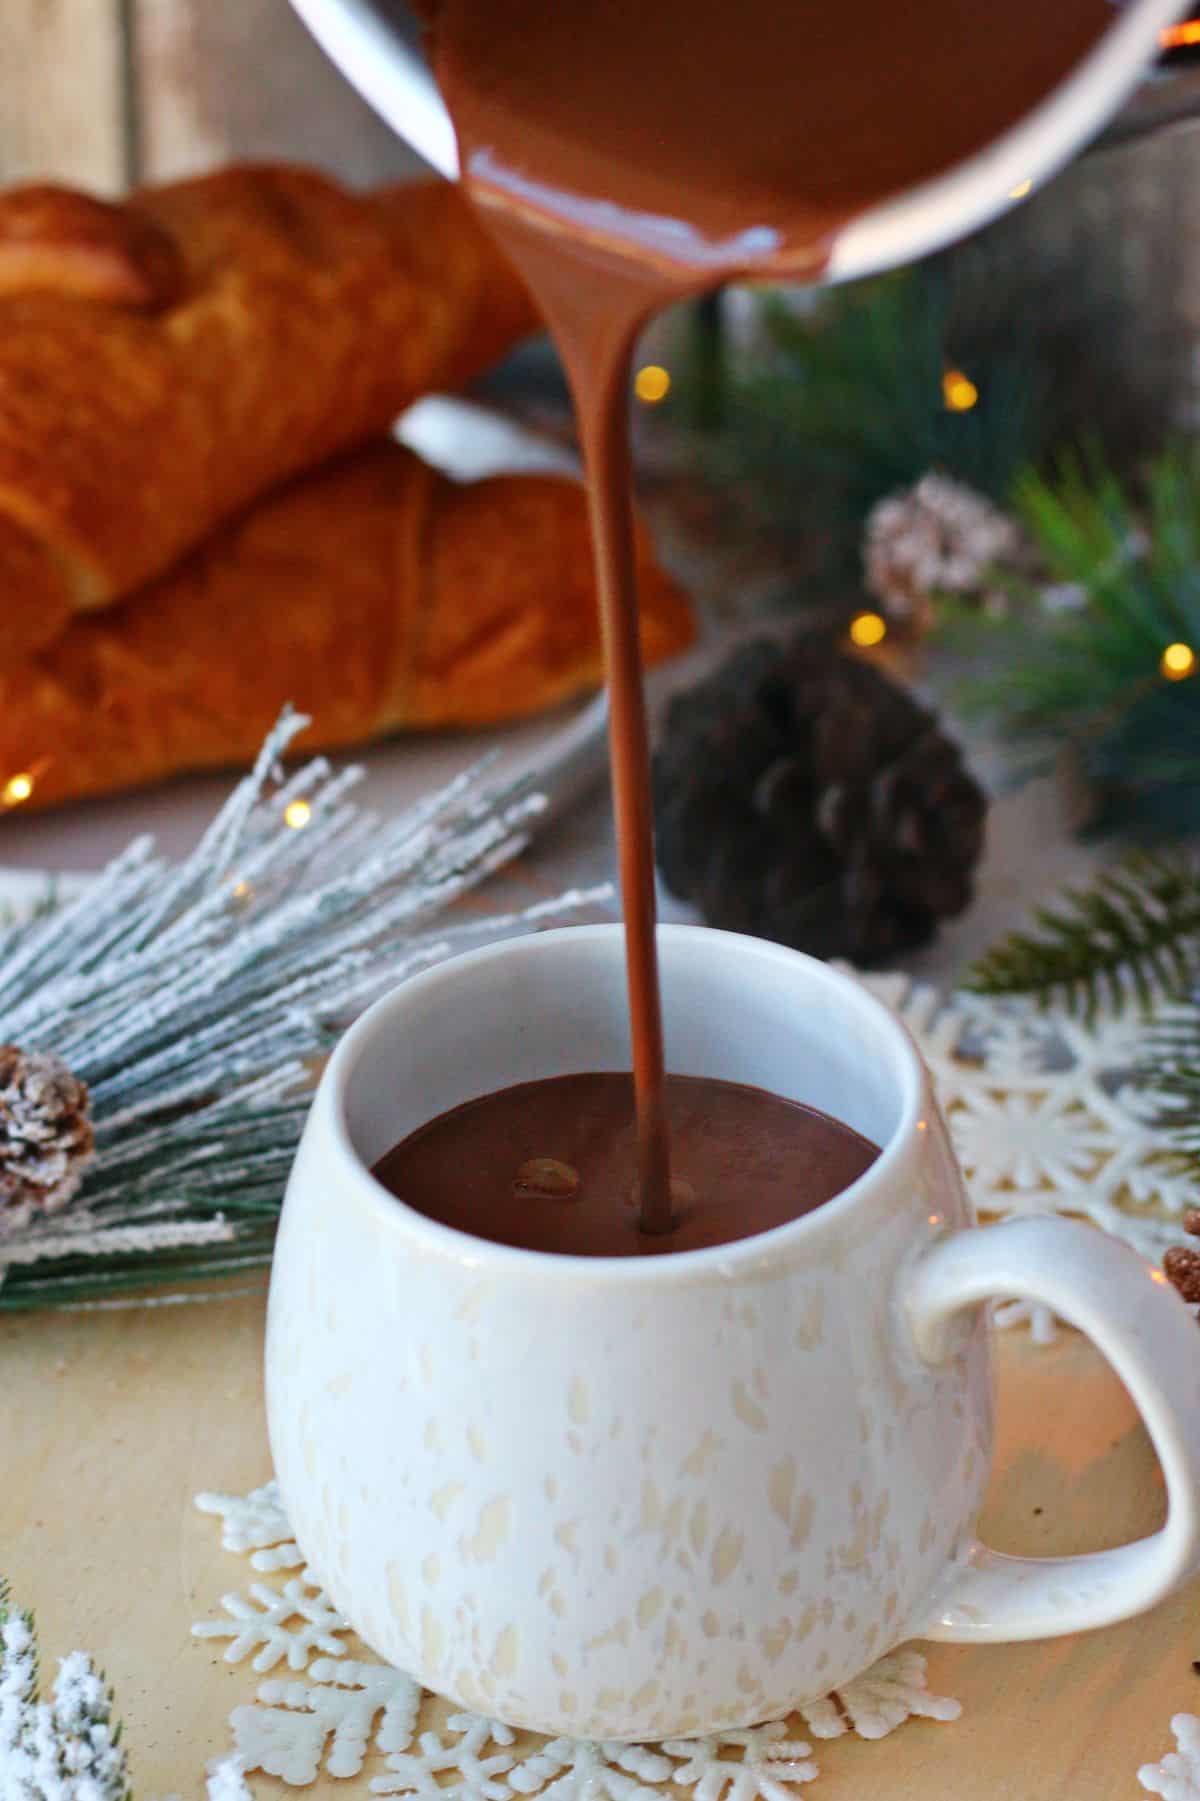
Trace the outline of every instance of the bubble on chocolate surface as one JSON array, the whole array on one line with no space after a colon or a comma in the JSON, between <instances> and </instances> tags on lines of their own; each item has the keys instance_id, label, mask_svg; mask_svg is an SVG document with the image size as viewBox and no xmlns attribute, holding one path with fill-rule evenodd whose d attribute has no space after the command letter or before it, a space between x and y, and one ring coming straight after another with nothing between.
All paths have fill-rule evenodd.
<instances>
[{"instance_id":1,"label":"bubble on chocolate surface","mask_svg":"<svg viewBox=\"0 0 1200 1801\"><path fill-rule=\"evenodd\" d=\"M519 1167L514 1185L514 1192L520 1195L568 1199L576 1195L581 1187L581 1176L572 1165L556 1158L545 1156L529 1158Z\"/></svg>"}]
</instances>

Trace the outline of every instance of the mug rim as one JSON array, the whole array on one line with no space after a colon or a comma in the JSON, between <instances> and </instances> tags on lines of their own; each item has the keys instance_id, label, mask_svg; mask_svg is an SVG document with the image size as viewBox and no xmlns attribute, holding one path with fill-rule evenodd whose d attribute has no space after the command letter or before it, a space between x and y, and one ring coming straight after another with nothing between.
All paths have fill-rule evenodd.
<instances>
[{"instance_id":1,"label":"mug rim","mask_svg":"<svg viewBox=\"0 0 1200 1801\"><path fill-rule=\"evenodd\" d=\"M657 1283L729 1273L730 1267L769 1257L829 1229L886 1185L913 1146L929 1099L925 1068L909 1031L887 1006L851 975L800 951L767 940L699 925L659 923L658 942L716 941L735 956L760 956L825 987L833 999L866 1015L891 1043L901 1072L899 1117L865 1173L820 1206L768 1230L714 1246L645 1257L585 1256L501 1244L430 1219L381 1184L352 1142L347 1113L348 1090L381 1020L445 978L450 969L459 974L493 961L540 955L569 943L612 944L623 961L625 929L620 921L561 927L494 942L457 955L405 979L379 997L341 1037L325 1069L313 1105L314 1121L320 1114L342 1168L335 1179L351 1181L357 1197L386 1231L415 1235L430 1251L467 1267L526 1276L542 1275L596 1283L627 1281Z\"/></svg>"}]
</instances>

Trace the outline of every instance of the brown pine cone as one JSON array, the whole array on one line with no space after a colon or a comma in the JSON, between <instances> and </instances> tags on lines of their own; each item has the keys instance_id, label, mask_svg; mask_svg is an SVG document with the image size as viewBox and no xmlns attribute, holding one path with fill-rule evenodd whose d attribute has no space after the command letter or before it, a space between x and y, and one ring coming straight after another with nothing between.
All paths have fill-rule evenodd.
<instances>
[{"instance_id":1,"label":"brown pine cone","mask_svg":"<svg viewBox=\"0 0 1200 1801\"><path fill-rule=\"evenodd\" d=\"M1200 1303L1200 1249L1187 1246L1173 1246L1167 1250L1163 1258L1163 1271L1186 1303ZM1200 1239L1200 1209L1189 1209L1183 1216L1183 1230Z\"/></svg>"},{"instance_id":2,"label":"brown pine cone","mask_svg":"<svg viewBox=\"0 0 1200 1801\"><path fill-rule=\"evenodd\" d=\"M824 957L845 957L862 966L876 963L929 941L941 920L962 912L972 896L972 872L982 846L986 799L934 715L879 670L809 636L782 646L757 641L736 653L717 673L672 702L654 765L657 855L663 878L676 895L695 904L711 925L771 938Z\"/></svg>"},{"instance_id":3,"label":"brown pine cone","mask_svg":"<svg viewBox=\"0 0 1200 1801\"><path fill-rule=\"evenodd\" d=\"M0 1045L0 1238L19 1230L38 1215L52 1214L65 1207L78 1190L94 1146L88 1089L59 1058L46 1053L26 1052L13 1045Z\"/></svg>"}]
</instances>

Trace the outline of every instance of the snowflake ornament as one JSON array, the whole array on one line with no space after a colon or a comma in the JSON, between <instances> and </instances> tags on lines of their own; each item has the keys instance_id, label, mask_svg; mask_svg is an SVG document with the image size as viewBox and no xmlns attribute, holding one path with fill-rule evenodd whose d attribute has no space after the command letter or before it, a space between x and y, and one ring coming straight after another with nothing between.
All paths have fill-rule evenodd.
<instances>
[{"instance_id":1,"label":"snowflake ornament","mask_svg":"<svg viewBox=\"0 0 1200 1801\"><path fill-rule=\"evenodd\" d=\"M1186 1713L1178 1713L1170 1722L1178 1747L1176 1751L1167 1753L1159 1763L1143 1765L1137 1772L1139 1783L1143 1789L1168 1801L1200 1801L1200 1717Z\"/></svg>"},{"instance_id":2,"label":"snowflake ornament","mask_svg":"<svg viewBox=\"0 0 1200 1801\"><path fill-rule=\"evenodd\" d=\"M658 1786L672 1778L674 1766L669 1757L646 1746L562 1738L545 1742L510 1774L509 1787L520 1796L541 1792L548 1801L663 1801L650 1785Z\"/></svg>"},{"instance_id":3,"label":"snowflake ornament","mask_svg":"<svg viewBox=\"0 0 1200 1801\"><path fill-rule=\"evenodd\" d=\"M323 1767L330 1776L347 1777L360 1773L371 1740L381 1752L402 1752L412 1743L422 1692L413 1679L383 1664L321 1658L310 1664L305 1681L291 1682L272 1680L259 1685L258 1704L238 1707L231 1717L237 1751L247 1768L259 1768L292 1784L312 1783Z\"/></svg>"},{"instance_id":4,"label":"snowflake ornament","mask_svg":"<svg viewBox=\"0 0 1200 1801\"><path fill-rule=\"evenodd\" d=\"M830 1696L799 1709L803 1719L815 1737L825 1739L840 1737L851 1731L865 1739L882 1739L911 1717L922 1717L942 1721L956 1720L961 1714L960 1702L931 1694L926 1687L926 1659L920 1652L907 1647L882 1657L869 1671L838 1689Z\"/></svg>"},{"instance_id":5,"label":"snowflake ornament","mask_svg":"<svg viewBox=\"0 0 1200 1801\"><path fill-rule=\"evenodd\" d=\"M253 1669L266 1673L285 1658L293 1671L304 1671L316 1650L338 1658L346 1653L339 1635L349 1631L349 1623L334 1610L323 1592L294 1577L280 1591L260 1582L252 1584L246 1597L235 1593L222 1596L221 1604L231 1620L199 1622L192 1627L194 1637L231 1639L224 1655L227 1662L241 1662L254 1650Z\"/></svg>"},{"instance_id":6,"label":"snowflake ornament","mask_svg":"<svg viewBox=\"0 0 1200 1801\"><path fill-rule=\"evenodd\" d=\"M283 1510L277 1482L273 1480L243 1497L208 1490L197 1495L193 1504L202 1512L219 1515L222 1520L222 1548L236 1552L252 1551L251 1562L256 1569L267 1571L304 1566L306 1560L291 1535L291 1529Z\"/></svg>"},{"instance_id":7,"label":"snowflake ornament","mask_svg":"<svg viewBox=\"0 0 1200 1801\"><path fill-rule=\"evenodd\" d=\"M698 1739L668 1741L662 1749L682 1761L671 1778L676 1785L691 1789L696 1801L795 1801L794 1787L814 1781L820 1773L817 1764L810 1759L811 1747L806 1741L788 1738L787 1722L773 1722L762 1726Z\"/></svg>"},{"instance_id":8,"label":"snowflake ornament","mask_svg":"<svg viewBox=\"0 0 1200 1801\"><path fill-rule=\"evenodd\" d=\"M395 1753L385 1760L389 1774L370 1781L370 1792L387 1795L413 1795L424 1801L439 1801L447 1786L438 1779L452 1773L454 1792L474 1801L510 1801L511 1791L505 1778L516 1760L506 1748L484 1757L488 1744L512 1745L516 1737L510 1728L481 1716L457 1713L446 1722L448 1731L455 1736L449 1745L433 1730L420 1735L419 1754Z\"/></svg>"}]
</instances>

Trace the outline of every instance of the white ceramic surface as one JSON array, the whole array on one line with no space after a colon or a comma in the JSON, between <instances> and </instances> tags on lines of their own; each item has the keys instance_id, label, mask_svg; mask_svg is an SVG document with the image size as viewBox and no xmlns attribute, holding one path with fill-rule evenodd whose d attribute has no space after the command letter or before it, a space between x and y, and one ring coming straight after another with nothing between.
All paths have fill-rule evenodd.
<instances>
[{"instance_id":1,"label":"white ceramic surface","mask_svg":"<svg viewBox=\"0 0 1200 1801\"><path fill-rule=\"evenodd\" d=\"M834 1112L884 1147L873 1169L832 1203L773 1232L714 1250L637 1261L562 1258L489 1245L416 1216L371 1178L367 1166L397 1139L446 1108L518 1080L629 1065L623 946L618 926L574 927L489 947L412 979L369 1011L338 1046L316 1096L287 1195L272 1279L267 1346L268 1415L275 1465L300 1543L337 1603L377 1652L463 1704L542 1731L612 1740L694 1733L773 1717L851 1676L909 1636L1019 1638L1099 1625L1147 1607L1193 1568L1200 1542L1200 1377L1193 1319L1159 1273L1087 1227L1037 1220L976 1232L927 1077L907 1034L863 988L825 966L774 945L691 927L659 928L669 1067L763 1086ZM971 1527L989 1471L992 1422L984 1296L995 1291L1039 1296L1085 1327L1108 1352L1142 1407L1166 1471L1170 1518L1160 1534L1114 1553L1049 1562L1000 1559L974 1545Z\"/></svg>"},{"instance_id":2,"label":"white ceramic surface","mask_svg":"<svg viewBox=\"0 0 1200 1801\"><path fill-rule=\"evenodd\" d=\"M878 272L926 254L978 228L1046 180L1070 159L1122 104L1157 51L1160 31L1179 16L1180 0L1113 0L1114 26L1060 88L991 145L951 171L862 214L840 234L824 278L835 282ZM456 180L460 162L454 128L426 64L418 52L410 16L397 0L293 0L293 5L332 60L382 117L442 174ZM978 31L987 32L986 11L981 9ZM903 7L897 9L898 29L903 21Z\"/></svg>"}]
</instances>

